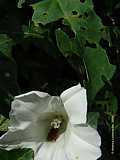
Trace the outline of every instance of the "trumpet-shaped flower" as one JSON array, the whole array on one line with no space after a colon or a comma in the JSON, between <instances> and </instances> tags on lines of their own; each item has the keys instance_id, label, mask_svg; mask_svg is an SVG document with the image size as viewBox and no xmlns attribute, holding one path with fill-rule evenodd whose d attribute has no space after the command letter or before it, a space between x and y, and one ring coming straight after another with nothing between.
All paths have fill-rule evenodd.
<instances>
[{"instance_id":1,"label":"trumpet-shaped flower","mask_svg":"<svg viewBox=\"0 0 120 160\"><path fill-rule=\"evenodd\" d=\"M86 125L87 107L86 90L79 84L64 91L59 97L55 96L51 96L47 93L37 91L33 91L25 94L20 95L15 97L14 101L12 103L12 108L10 114L10 124L8 128L8 132L5 133L0 139L0 147L10 150L16 148L32 148L34 151L34 160L95 160L101 156L101 152L100 148L101 140L99 135L97 131L88 125Z\"/></svg>"}]
</instances>

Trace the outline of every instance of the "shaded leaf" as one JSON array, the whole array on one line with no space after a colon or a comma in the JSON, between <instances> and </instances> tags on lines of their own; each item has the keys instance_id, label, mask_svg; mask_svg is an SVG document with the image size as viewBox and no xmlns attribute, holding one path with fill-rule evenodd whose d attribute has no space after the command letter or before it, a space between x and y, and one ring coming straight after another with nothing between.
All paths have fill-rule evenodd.
<instances>
[{"instance_id":1,"label":"shaded leaf","mask_svg":"<svg viewBox=\"0 0 120 160\"><path fill-rule=\"evenodd\" d=\"M117 114L118 106L118 101L116 96L114 96L112 92L106 92L105 99L106 97L107 101L106 107L107 105L106 109L106 113L110 114L108 115L113 115Z\"/></svg>"},{"instance_id":2,"label":"shaded leaf","mask_svg":"<svg viewBox=\"0 0 120 160\"><path fill-rule=\"evenodd\" d=\"M1 52L6 55L6 56L11 57L11 48L13 44L13 40L10 38L5 34L0 34L0 52Z\"/></svg>"},{"instance_id":3,"label":"shaded leaf","mask_svg":"<svg viewBox=\"0 0 120 160\"><path fill-rule=\"evenodd\" d=\"M9 122L9 119L5 118L4 116L0 115L0 131L7 131Z\"/></svg>"},{"instance_id":4,"label":"shaded leaf","mask_svg":"<svg viewBox=\"0 0 120 160\"><path fill-rule=\"evenodd\" d=\"M1 160L9 160L8 157L8 152L4 150L1 150L0 148L0 156Z\"/></svg>"},{"instance_id":5,"label":"shaded leaf","mask_svg":"<svg viewBox=\"0 0 120 160\"><path fill-rule=\"evenodd\" d=\"M104 76L109 80L111 79L115 71L115 66L109 63L108 57L107 56L105 50L99 47L98 48L94 48L86 47L84 55L84 60L87 67L87 69L89 77L89 82L87 84L88 94L88 98L89 100L93 100L95 97L95 96L100 89L104 86L104 81L103 83L102 77Z\"/></svg>"},{"instance_id":6,"label":"shaded leaf","mask_svg":"<svg viewBox=\"0 0 120 160\"><path fill-rule=\"evenodd\" d=\"M20 90L17 80L17 68L16 63L9 58L2 54L0 54L0 114L5 115L3 116L8 117L10 109L11 100L12 100L11 96L13 96L13 97L19 94L20 94Z\"/></svg>"},{"instance_id":7,"label":"shaded leaf","mask_svg":"<svg viewBox=\"0 0 120 160\"><path fill-rule=\"evenodd\" d=\"M120 2L118 2L118 5L117 3L115 7L116 9L120 8Z\"/></svg>"},{"instance_id":8,"label":"shaded leaf","mask_svg":"<svg viewBox=\"0 0 120 160\"><path fill-rule=\"evenodd\" d=\"M60 50L63 54L64 56L73 55L71 54L76 54L81 57L82 57L85 62L85 63L89 77L89 81L87 85L88 92L88 96L89 100L93 100L98 91L104 86L104 82L102 78L104 75L109 80L111 79L113 75L115 70L115 66L114 66L110 64L107 56L105 50L99 47L97 48L91 48L89 47L83 48L81 44L80 45L80 40L75 37L75 38L70 39L66 33L59 29L59 30L56 31L56 36L57 44ZM82 39L81 42L82 44Z\"/></svg>"},{"instance_id":9,"label":"shaded leaf","mask_svg":"<svg viewBox=\"0 0 120 160\"><path fill-rule=\"evenodd\" d=\"M48 32L48 29L44 27L38 25L36 26L33 24L29 25L31 26L24 26L26 25L23 26L24 38L32 37L37 38L44 38L44 34Z\"/></svg>"},{"instance_id":10,"label":"shaded leaf","mask_svg":"<svg viewBox=\"0 0 120 160\"><path fill-rule=\"evenodd\" d=\"M113 28L114 35L115 33L116 38L119 38L120 36L120 27L116 26Z\"/></svg>"},{"instance_id":11,"label":"shaded leaf","mask_svg":"<svg viewBox=\"0 0 120 160\"><path fill-rule=\"evenodd\" d=\"M102 37L103 39L108 41L110 48L112 46L112 42L110 32L110 27L109 26L105 26L102 31L101 34L102 32Z\"/></svg>"},{"instance_id":12,"label":"shaded leaf","mask_svg":"<svg viewBox=\"0 0 120 160\"><path fill-rule=\"evenodd\" d=\"M109 103L110 107L110 111L112 114L116 114L118 109L118 102L116 96L112 96Z\"/></svg>"},{"instance_id":13,"label":"shaded leaf","mask_svg":"<svg viewBox=\"0 0 120 160\"><path fill-rule=\"evenodd\" d=\"M96 129L97 128L98 120L99 116L100 116L98 112L88 112L87 118L88 120L87 119L87 124L88 124L92 127Z\"/></svg>"},{"instance_id":14,"label":"shaded leaf","mask_svg":"<svg viewBox=\"0 0 120 160\"><path fill-rule=\"evenodd\" d=\"M32 149L23 149L21 150L15 150L11 151L8 153L9 157L10 160L12 159L13 160L33 160L33 153Z\"/></svg>"},{"instance_id":15,"label":"shaded leaf","mask_svg":"<svg viewBox=\"0 0 120 160\"><path fill-rule=\"evenodd\" d=\"M32 149L19 149L15 150L8 151L2 150L0 150L0 157L2 157L2 160L33 160L33 153Z\"/></svg>"},{"instance_id":16,"label":"shaded leaf","mask_svg":"<svg viewBox=\"0 0 120 160\"><path fill-rule=\"evenodd\" d=\"M17 4L18 8L22 8L22 4L25 3L25 0L19 0L18 2L18 6Z\"/></svg>"},{"instance_id":17,"label":"shaded leaf","mask_svg":"<svg viewBox=\"0 0 120 160\"><path fill-rule=\"evenodd\" d=\"M79 53L80 53L81 44L80 44L78 39L76 38L78 37L72 38L70 39L68 35L60 29L56 30L56 35L57 45L59 49L63 54L66 58L69 54L69 56L73 54L80 55Z\"/></svg>"}]
</instances>

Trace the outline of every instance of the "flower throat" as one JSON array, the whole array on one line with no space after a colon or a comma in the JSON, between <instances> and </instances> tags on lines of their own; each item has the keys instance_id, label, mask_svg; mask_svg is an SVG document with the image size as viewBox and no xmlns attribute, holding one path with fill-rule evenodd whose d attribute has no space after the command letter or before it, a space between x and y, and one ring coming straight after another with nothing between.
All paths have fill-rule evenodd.
<instances>
[{"instance_id":1,"label":"flower throat","mask_svg":"<svg viewBox=\"0 0 120 160\"><path fill-rule=\"evenodd\" d=\"M63 117L57 117L53 119L52 120L50 124L50 129L47 136L47 141L56 141L59 136L63 131L64 126L65 127L63 123L63 122L66 123Z\"/></svg>"}]
</instances>

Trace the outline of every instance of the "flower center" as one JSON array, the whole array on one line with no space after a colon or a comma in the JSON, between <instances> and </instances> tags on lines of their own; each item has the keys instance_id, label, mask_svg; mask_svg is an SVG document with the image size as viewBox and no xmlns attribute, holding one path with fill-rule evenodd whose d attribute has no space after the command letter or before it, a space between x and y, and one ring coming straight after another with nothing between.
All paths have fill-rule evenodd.
<instances>
[{"instance_id":1,"label":"flower center","mask_svg":"<svg viewBox=\"0 0 120 160\"><path fill-rule=\"evenodd\" d=\"M60 128L62 121L62 120L55 118L55 120L54 118L52 122L51 120L51 127L55 129L56 129Z\"/></svg>"},{"instance_id":2,"label":"flower center","mask_svg":"<svg viewBox=\"0 0 120 160\"><path fill-rule=\"evenodd\" d=\"M67 119L66 121L65 117L61 116L56 116L51 120L50 124L49 133L48 131L47 140L50 141L56 141L57 139L60 135L62 133L65 131L67 124Z\"/></svg>"}]
</instances>

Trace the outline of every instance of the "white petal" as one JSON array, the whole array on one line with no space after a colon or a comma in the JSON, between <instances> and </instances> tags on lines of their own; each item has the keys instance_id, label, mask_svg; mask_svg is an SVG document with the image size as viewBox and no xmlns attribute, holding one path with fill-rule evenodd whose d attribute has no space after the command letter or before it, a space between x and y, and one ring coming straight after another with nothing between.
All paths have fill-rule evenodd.
<instances>
[{"instance_id":1,"label":"white petal","mask_svg":"<svg viewBox=\"0 0 120 160\"><path fill-rule=\"evenodd\" d=\"M0 138L0 146L7 147L9 144L11 149L12 146L12 148L20 145L24 143L29 143L29 144L33 142L37 143L41 142L46 141L46 140L48 133L49 125L51 118L52 117L57 113L66 115L65 110L61 100L59 97L52 97L46 93L38 92L33 91L35 92L30 92L26 94L25 94L15 97L15 99L12 103L12 109L10 113L10 125L8 128L8 132L1 137Z\"/></svg>"},{"instance_id":2,"label":"white petal","mask_svg":"<svg viewBox=\"0 0 120 160\"><path fill-rule=\"evenodd\" d=\"M13 149L26 148L31 148L35 153L39 146L42 146L43 143L31 142L21 142L18 144L14 144L14 142L10 144L8 143L7 145L6 143L0 144L0 148L3 149L8 150L8 151ZM1 138L3 138L2 136L0 139L1 142ZM19 137L19 134L18 135Z\"/></svg>"},{"instance_id":3,"label":"white petal","mask_svg":"<svg viewBox=\"0 0 120 160\"><path fill-rule=\"evenodd\" d=\"M101 142L100 137L96 130L88 126L89 127L82 127L76 126L78 127L72 127L74 128L68 127L68 130L66 132L65 144L65 149L67 156L69 160L95 160L101 156L101 152L100 147Z\"/></svg>"},{"instance_id":4,"label":"white petal","mask_svg":"<svg viewBox=\"0 0 120 160\"><path fill-rule=\"evenodd\" d=\"M56 140L58 141L52 142L47 142L42 145L42 147L38 148L38 152L35 153L35 160L67 160L64 150L64 134L63 134Z\"/></svg>"},{"instance_id":5,"label":"white petal","mask_svg":"<svg viewBox=\"0 0 120 160\"><path fill-rule=\"evenodd\" d=\"M18 113L19 111L19 117L16 117L23 121L24 118L25 122L27 118L27 120L31 120L33 121L37 119L40 115L41 114L54 112L60 113L58 114L66 112L62 103L61 99L59 97L55 96L50 96L49 94L42 92L37 91L33 91L22 95L16 96L15 99L12 104L12 110L16 110ZM15 111L13 112L15 113Z\"/></svg>"},{"instance_id":6,"label":"white petal","mask_svg":"<svg viewBox=\"0 0 120 160\"><path fill-rule=\"evenodd\" d=\"M14 97L17 99L19 99L24 97L28 97L28 96L36 94L37 96L43 98L49 95L48 93L44 92L34 91L30 91L32 92L28 92L24 94L21 94L17 96Z\"/></svg>"},{"instance_id":7,"label":"white petal","mask_svg":"<svg viewBox=\"0 0 120 160\"><path fill-rule=\"evenodd\" d=\"M46 139L45 134L46 134L45 129L45 127L44 126L38 127L38 125L34 124L31 123L28 127L22 130L18 129L13 129L13 127L9 129L7 133L6 133L0 137L0 148L2 148L8 150L15 148L26 148L27 145L27 148L33 148L33 144L40 143L44 140Z\"/></svg>"},{"instance_id":8,"label":"white petal","mask_svg":"<svg viewBox=\"0 0 120 160\"><path fill-rule=\"evenodd\" d=\"M45 111L48 107L48 105L51 99L51 96L46 93L37 91L31 91L33 92L29 92L25 94L20 95L15 97L14 101L12 103L12 110L11 112L13 111L14 113L10 113L10 115L13 114L11 115L15 114L19 114L17 116L18 119L23 121L30 120L34 120L38 117L41 112Z\"/></svg>"},{"instance_id":9,"label":"white petal","mask_svg":"<svg viewBox=\"0 0 120 160\"><path fill-rule=\"evenodd\" d=\"M71 123L74 124L86 123L86 119L87 107L87 102L86 91L83 87L82 88L80 84L77 85L66 90L61 94L61 98L64 104L65 108L67 112Z\"/></svg>"}]
</instances>

